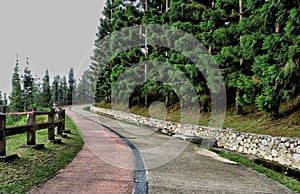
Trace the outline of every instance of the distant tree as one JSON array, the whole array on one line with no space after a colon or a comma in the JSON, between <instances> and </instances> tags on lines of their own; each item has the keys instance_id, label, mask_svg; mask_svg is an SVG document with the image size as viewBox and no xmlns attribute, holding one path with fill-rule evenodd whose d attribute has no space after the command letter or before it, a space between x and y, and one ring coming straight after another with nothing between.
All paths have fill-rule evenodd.
<instances>
[{"instance_id":1,"label":"distant tree","mask_svg":"<svg viewBox=\"0 0 300 194\"><path fill-rule=\"evenodd\" d=\"M44 100L42 96L42 83L40 82L40 78L36 76L32 79L34 80L33 85L33 95L34 103L35 107L43 107L43 100Z\"/></svg>"},{"instance_id":2,"label":"distant tree","mask_svg":"<svg viewBox=\"0 0 300 194\"><path fill-rule=\"evenodd\" d=\"M46 71L45 75L42 80L42 90L41 94L42 98L42 106L45 107L50 107L51 105L51 93L50 78L49 73L47 68Z\"/></svg>"},{"instance_id":3,"label":"distant tree","mask_svg":"<svg viewBox=\"0 0 300 194\"><path fill-rule=\"evenodd\" d=\"M8 102L7 95L8 94L4 93L3 101L3 105L6 106L8 105Z\"/></svg>"},{"instance_id":4,"label":"distant tree","mask_svg":"<svg viewBox=\"0 0 300 194\"><path fill-rule=\"evenodd\" d=\"M76 101L83 102L90 102L94 100L93 85L93 81L91 80L92 76L92 72L90 70L86 70L81 77L81 79L79 79L79 82L76 91Z\"/></svg>"},{"instance_id":5,"label":"distant tree","mask_svg":"<svg viewBox=\"0 0 300 194\"><path fill-rule=\"evenodd\" d=\"M16 62L16 64L14 70L12 78L12 91L10 97L9 96L10 102L9 107L10 111L23 111L24 106L23 101L23 92L21 86L21 81L19 73L20 71L19 65L19 61L17 57Z\"/></svg>"},{"instance_id":6,"label":"distant tree","mask_svg":"<svg viewBox=\"0 0 300 194\"><path fill-rule=\"evenodd\" d=\"M29 64L28 60L26 61L27 65L24 70L23 83L23 93L24 99L23 103L24 107L24 110L28 110L28 108L30 108L35 107L34 92L34 80L32 76L31 71L28 66Z\"/></svg>"},{"instance_id":7,"label":"distant tree","mask_svg":"<svg viewBox=\"0 0 300 194\"><path fill-rule=\"evenodd\" d=\"M72 68L70 68L68 80L68 84L67 97L67 104L72 104L73 94L74 93L75 93L76 86L76 82L74 73L74 69Z\"/></svg>"},{"instance_id":8,"label":"distant tree","mask_svg":"<svg viewBox=\"0 0 300 194\"><path fill-rule=\"evenodd\" d=\"M51 101L52 105L54 103L58 103L59 99L59 90L60 76L58 75L57 74L54 78L54 79L51 86Z\"/></svg>"},{"instance_id":9,"label":"distant tree","mask_svg":"<svg viewBox=\"0 0 300 194\"><path fill-rule=\"evenodd\" d=\"M60 83L61 91L61 99L63 104L67 104L68 94L68 86L66 76L63 76L63 77Z\"/></svg>"},{"instance_id":10,"label":"distant tree","mask_svg":"<svg viewBox=\"0 0 300 194\"><path fill-rule=\"evenodd\" d=\"M4 103L2 102L4 101L2 95L2 91L0 91L0 105L1 107Z\"/></svg>"}]
</instances>

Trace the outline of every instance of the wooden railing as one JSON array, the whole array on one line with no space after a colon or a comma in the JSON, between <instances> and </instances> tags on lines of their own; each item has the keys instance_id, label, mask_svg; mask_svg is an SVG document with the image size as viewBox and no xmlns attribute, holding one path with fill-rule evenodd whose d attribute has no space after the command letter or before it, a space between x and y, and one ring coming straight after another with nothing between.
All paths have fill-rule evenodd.
<instances>
[{"instance_id":1,"label":"wooden railing","mask_svg":"<svg viewBox=\"0 0 300 194\"><path fill-rule=\"evenodd\" d=\"M27 141L24 147L31 147L35 148L44 146L44 144L36 144L36 131L43 129L48 129L48 141L57 143L62 141L59 139L55 139L55 129L57 126L57 135L62 136L65 129L65 110L63 109L58 110L52 109L48 112L44 111L33 111L21 113L6 113L6 107L0 107L0 161L6 161L7 159L17 157L15 154L7 156L6 153L6 137L18 134L27 132ZM6 127L6 116L9 114L27 114L27 124L18 126ZM48 115L48 121L43 123L37 123L35 117L39 115Z\"/></svg>"}]
</instances>

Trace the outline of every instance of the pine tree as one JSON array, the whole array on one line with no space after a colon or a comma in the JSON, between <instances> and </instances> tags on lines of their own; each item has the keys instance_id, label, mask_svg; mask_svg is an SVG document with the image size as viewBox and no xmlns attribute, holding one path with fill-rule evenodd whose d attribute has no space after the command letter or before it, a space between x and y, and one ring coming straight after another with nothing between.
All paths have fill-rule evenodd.
<instances>
[{"instance_id":1,"label":"pine tree","mask_svg":"<svg viewBox=\"0 0 300 194\"><path fill-rule=\"evenodd\" d=\"M51 107L51 93L50 78L49 73L47 68L45 74L45 75L42 80L43 81L42 84L42 90L41 95L43 100L42 102L42 106L45 107Z\"/></svg>"},{"instance_id":2,"label":"pine tree","mask_svg":"<svg viewBox=\"0 0 300 194\"><path fill-rule=\"evenodd\" d=\"M17 57L16 62L16 64L14 70L12 78L12 90L11 94L9 98L10 99L9 110L12 111L20 112L23 111L24 106L23 101L24 100L23 96L23 92L21 86L21 81L19 73L20 72L19 65L19 61Z\"/></svg>"},{"instance_id":3,"label":"pine tree","mask_svg":"<svg viewBox=\"0 0 300 194\"><path fill-rule=\"evenodd\" d=\"M93 86L93 82L91 78L91 72L90 70L86 70L82 75L80 80L79 78L79 81L76 92L76 101L80 102L78 103L92 102L94 99Z\"/></svg>"},{"instance_id":4,"label":"pine tree","mask_svg":"<svg viewBox=\"0 0 300 194\"><path fill-rule=\"evenodd\" d=\"M99 45L99 41L108 35L110 35L114 32L119 30L124 27L132 26L140 23L140 16L135 6L133 1L129 2L107 0L104 9L103 14L104 18L100 20L100 24L98 28L97 38L95 42L96 49L94 51L94 55L92 59L91 69L95 78L95 96L96 100L100 100L104 98L109 102L111 98L111 89L114 79L113 80L114 74L112 70L116 66L120 65L121 59L117 56L114 57L114 62L108 61L105 59L111 59L114 54L115 50L108 48L113 48L118 45L114 45L113 46L114 42L108 43L105 45ZM128 60L127 64L131 63Z\"/></svg>"},{"instance_id":5,"label":"pine tree","mask_svg":"<svg viewBox=\"0 0 300 194\"><path fill-rule=\"evenodd\" d=\"M37 110L39 107L43 107L43 103L44 99L42 97L42 83L40 82L40 78L35 75L35 77L33 79L33 95L34 107L37 107Z\"/></svg>"},{"instance_id":6,"label":"pine tree","mask_svg":"<svg viewBox=\"0 0 300 194\"><path fill-rule=\"evenodd\" d=\"M66 76L63 76L63 77L60 84L61 86L60 85L61 89L61 96L62 104L67 105L65 104L69 104L67 103L68 93L68 86Z\"/></svg>"},{"instance_id":7,"label":"pine tree","mask_svg":"<svg viewBox=\"0 0 300 194\"><path fill-rule=\"evenodd\" d=\"M295 44L299 35L300 26L295 23L299 22L300 11L299 9L300 3L292 1L283 1L279 2L275 0L272 0L265 2L261 9L261 17L266 26L265 34L260 52L256 55L253 67L254 76L259 80L258 86L260 91L256 99L256 103L261 110L271 113L274 117L278 117L281 103L298 94L299 81L296 79L299 78L299 60L297 60L300 51L296 49ZM295 25L291 30L291 24Z\"/></svg>"},{"instance_id":8,"label":"pine tree","mask_svg":"<svg viewBox=\"0 0 300 194\"><path fill-rule=\"evenodd\" d=\"M51 86L51 104L58 103L59 99L59 94L60 96L59 90L60 76L58 75L57 74L54 78L54 79Z\"/></svg>"},{"instance_id":9,"label":"pine tree","mask_svg":"<svg viewBox=\"0 0 300 194\"><path fill-rule=\"evenodd\" d=\"M4 101L2 95L2 91L0 91L0 106L4 105Z\"/></svg>"},{"instance_id":10,"label":"pine tree","mask_svg":"<svg viewBox=\"0 0 300 194\"><path fill-rule=\"evenodd\" d=\"M28 64L29 66L28 58L26 62L27 64L27 65L24 70L23 82L23 86L24 106L24 110L29 110L27 109L31 108L35 107L34 96L34 80L31 74L31 69L30 71Z\"/></svg>"},{"instance_id":11,"label":"pine tree","mask_svg":"<svg viewBox=\"0 0 300 194\"><path fill-rule=\"evenodd\" d=\"M72 68L70 68L69 73L68 82L67 97L67 104L72 104L73 94L74 92L75 94L76 88L76 82L74 73L74 69Z\"/></svg>"},{"instance_id":12,"label":"pine tree","mask_svg":"<svg viewBox=\"0 0 300 194\"><path fill-rule=\"evenodd\" d=\"M8 102L7 95L8 94L4 93L3 101L3 105L6 106L8 105Z\"/></svg>"}]
</instances>

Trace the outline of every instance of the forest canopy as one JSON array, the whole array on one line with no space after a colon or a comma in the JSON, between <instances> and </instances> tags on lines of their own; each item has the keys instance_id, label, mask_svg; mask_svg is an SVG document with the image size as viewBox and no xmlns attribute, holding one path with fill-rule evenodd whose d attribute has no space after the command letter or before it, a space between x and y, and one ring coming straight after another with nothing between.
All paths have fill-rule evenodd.
<instances>
[{"instance_id":1,"label":"forest canopy","mask_svg":"<svg viewBox=\"0 0 300 194\"><path fill-rule=\"evenodd\" d=\"M92 57L93 62L90 67L95 81L94 86L96 101L104 100L110 103L112 96L112 89L121 75L130 68L132 72L142 75L147 73L135 71L134 65L145 61L164 61L170 63L177 69L181 70L190 80L197 94L197 99L203 112L209 111L211 107L211 98L206 81L194 64L180 53L168 48L148 44L148 40L154 37L147 37L147 30L145 26L151 24L165 24L183 30L197 38L207 49L208 53L212 56L222 73L225 84L227 96L227 107L235 106L238 114L244 114L246 106L252 106L256 109L270 114L275 117L279 116L280 105L299 97L300 81L300 68L299 64L300 48L300 2L284 0L241 0L237 1L227 0L210 0L206 1L194 0L183 1L175 0L107 0L103 12L104 17L100 19L94 53ZM122 92L117 95L124 96L126 92L130 94L129 106L136 105L147 107L153 100L162 100L167 107L178 102L178 96L171 86L163 82L148 80L132 89L130 85L131 81L129 77L123 84ZM120 53L110 48L115 48L114 41L105 45L100 44L102 39L126 27L136 26L141 25L140 38L146 39L144 45L126 50ZM177 39L174 44L184 46L189 46L181 39ZM162 36L158 37L167 41L169 37ZM109 62L102 59L110 57Z\"/></svg>"}]
</instances>

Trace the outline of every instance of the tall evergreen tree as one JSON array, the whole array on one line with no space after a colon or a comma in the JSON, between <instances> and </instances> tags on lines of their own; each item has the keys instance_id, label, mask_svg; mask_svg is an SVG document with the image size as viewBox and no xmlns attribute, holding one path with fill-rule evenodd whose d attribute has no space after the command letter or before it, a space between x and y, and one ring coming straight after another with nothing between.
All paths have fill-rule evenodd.
<instances>
[{"instance_id":1,"label":"tall evergreen tree","mask_svg":"<svg viewBox=\"0 0 300 194\"><path fill-rule=\"evenodd\" d=\"M54 78L54 79L51 86L51 104L58 103L59 99L59 90L60 76L58 75L57 74Z\"/></svg>"},{"instance_id":2,"label":"tall evergreen tree","mask_svg":"<svg viewBox=\"0 0 300 194\"><path fill-rule=\"evenodd\" d=\"M114 59L113 58L114 62L107 62L105 59L111 58L114 54L115 51L107 48L112 48L117 45L99 45L99 41L101 41L105 36L110 35L114 32L119 30L125 27L132 26L140 23L140 17L139 13L136 9L136 4L131 1L126 1L126 2L118 0L116 1L107 0L104 8L103 13L104 18L100 20L100 24L98 28L97 38L95 42L96 49L94 51L94 56L91 57L92 61L91 68L95 77L95 94L96 98L100 100L104 97L108 101L110 101L111 95L111 89L114 79L111 79L116 76L112 70L114 67L120 65L120 59L117 55ZM110 44L114 44L113 42Z\"/></svg>"},{"instance_id":3,"label":"tall evergreen tree","mask_svg":"<svg viewBox=\"0 0 300 194\"><path fill-rule=\"evenodd\" d=\"M74 92L75 94L76 88L76 82L74 73L74 69L72 68L70 68L69 72L68 83L67 98L67 102L68 104L72 104L73 94Z\"/></svg>"},{"instance_id":4,"label":"tall evergreen tree","mask_svg":"<svg viewBox=\"0 0 300 194\"><path fill-rule=\"evenodd\" d=\"M4 103L3 100L4 102L2 95L2 91L0 91L0 106L4 105Z\"/></svg>"},{"instance_id":5,"label":"tall evergreen tree","mask_svg":"<svg viewBox=\"0 0 300 194\"><path fill-rule=\"evenodd\" d=\"M42 90L41 95L43 100L42 102L42 106L45 107L51 107L51 93L50 78L49 73L47 68L45 74L45 75L42 80Z\"/></svg>"},{"instance_id":6,"label":"tall evergreen tree","mask_svg":"<svg viewBox=\"0 0 300 194\"><path fill-rule=\"evenodd\" d=\"M63 76L63 77L60 84L61 86L60 85L61 89L61 97L62 103L66 105L67 104L68 94L68 86L66 76Z\"/></svg>"},{"instance_id":7,"label":"tall evergreen tree","mask_svg":"<svg viewBox=\"0 0 300 194\"><path fill-rule=\"evenodd\" d=\"M9 110L11 111L15 111L19 112L23 111L24 106L23 101L24 100L23 96L23 92L21 86L21 81L19 73L20 71L19 65L19 61L17 57L16 62L16 64L14 70L12 78L12 89L11 94L9 98L10 99Z\"/></svg>"},{"instance_id":8,"label":"tall evergreen tree","mask_svg":"<svg viewBox=\"0 0 300 194\"><path fill-rule=\"evenodd\" d=\"M82 75L80 80L79 81L76 91L76 101L83 103L86 102L90 102L94 100L93 86L93 82L91 74L92 74L90 70L86 70Z\"/></svg>"},{"instance_id":9,"label":"tall evergreen tree","mask_svg":"<svg viewBox=\"0 0 300 194\"><path fill-rule=\"evenodd\" d=\"M40 79L36 74L33 78L33 92L34 106L38 108L39 107L43 107L43 102L44 100L42 96L42 82L41 84Z\"/></svg>"},{"instance_id":10,"label":"tall evergreen tree","mask_svg":"<svg viewBox=\"0 0 300 194\"><path fill-rule=\"evenodd\" d=\"M3 101L3 105L6 106L8 105L8 102L7 95L8 94L4 93Z\"/></svg>"},{"instance_id":11,"label":"tall evergreen tree","mask_svg":"<svg viewBox=\"0 0 300 194\"><path fill-rule=\"evenodd\" d=\"M298 93L299 83L297 79L299 76L299 60L297 59L299 56L299 49L295 49L295 44L299 35L300 27L295 23L299 22L300 10L299 11L300 2L296 1L281 1L272 0L265 2L261 9L261 18L267 27L260 52L256 55L254 63L252 68L255 76L258 80L259 93L256 99L256 103L260 109L272 113L273 117L278 117L281 103L290 99ZM291 24L295 25L291 29Z\"/></svg>"},{"instance_id":12,"label":"tall evergreen tree","mask_svg":"<svg viewBox=\"0 0 300 194\"><path fill-rule=\"evenodd\" d=\"M23 86L24 106L24 110L28 110L28 108L32 108L35 107L34 95L34 80L32 76L31 71L29 68L29 63L27 58L26 64L27 62L27 65L24 70L23 81Z\"/></svg>"}]
</instances>

